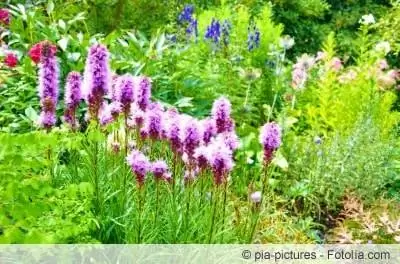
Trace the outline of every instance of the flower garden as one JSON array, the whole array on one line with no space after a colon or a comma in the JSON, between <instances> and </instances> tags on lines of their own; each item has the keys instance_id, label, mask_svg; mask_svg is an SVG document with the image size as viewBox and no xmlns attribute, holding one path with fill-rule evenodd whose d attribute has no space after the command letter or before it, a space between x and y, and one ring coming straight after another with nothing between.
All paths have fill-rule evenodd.
<instances>
[{"instance_id":1,"label":"flower garden","mask_svg":"<svg viewBox=\"0 0 400 264\"><path fill-rule=\"evenodd\" d=\"M166 14L170 21L162 26L155 22L150 29L138 30L134 25L123 26L126 1L119 1L111 8L118 14L112 29L97 30L90 22L91 5L69 1L42 1L36 4L9 1L0 5L0 241L4 244L50 244L87 243L120 244L180 244L295 243L391 244L400 243L400 147L398 138L400 73L400 38L387 33L400 30L400 3L392 3L378 19L369 11L356 19L351 49L342 46L337 33L327 34L318 49L298 50L296 37L285 34L287 26L276 21L279 5L263 2L243 4L228 1L208 6L176 3Z\"/></svg>"}]
</instances>

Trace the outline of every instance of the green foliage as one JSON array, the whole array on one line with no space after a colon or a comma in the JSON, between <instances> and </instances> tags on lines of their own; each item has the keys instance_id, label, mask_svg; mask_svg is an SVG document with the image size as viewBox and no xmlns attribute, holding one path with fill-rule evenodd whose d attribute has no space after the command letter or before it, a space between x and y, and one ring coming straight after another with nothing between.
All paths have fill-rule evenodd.
<instances>
[{"instance_id":1,"label":"green foliage","mask_svg":"<svg viewBox=\"0 0 400 264\"><path fill-rule=\"evenodd\" d=\"M199 33L197 40L188 39L184 28L175 22L182 7L179 1L55 1L35 1L34 5L20 1L9 1L12 18L10 29L1 37L19 57L19 65L11 69L0 66L0 128L5 134L0 134L0 243L245 243L321 242L320 233L324 216L340 211L342 198L351 190L368 205L383 196L399 200L400 189L397 129L400 116L395 107L397 81L390 68L381 68L382 60L386 58L393 64L399 49L396 36L399 6L395 4L389 11L386 1L299 1L277 0L271 4L258 0L236 1L199 1L194 16L198 19ZM26 54L31 46L40 40L49 40L57 44L61 73L60 87L64 87L65 75L72 70L83 71L88 46L98 42L107 46L111 55L111 67L116 74L148 75L152 78L152 99L199 118L209 116L212 102L218 96L225 95L231 100L236 128L241 136L241 147L235 154L235 167L226 186L214 187L211 170L202 171L197 181L187 184L183 179L187 165L175 158L166 141L142 140L134 129L125 127L124 119L100 129L97 124L85 124L74 134L61 124L51 132L35 131L39 107L37 95L37 68ZM178 184L158 182L149 174L144 187L137 186L131 170L125 163L131 142L152 160L162 159L167 162ZM274 155L271 165L265 170L262 150L258 138L259 126L273 120L282 126L283 145ZM292 72L299 66L287 59L306 51L313 55L318 50L324 50L324 56L317 60L310 54L313 64L305 73L306 77L303 88L294 86ZM231 23L229 44L217 46L204 38L207 27L213 18ZM260 46L251 52L247 49L248 27L253 22L261 32ZM376 25L359 25L359 19L368 12L380 17L387 13ZM282 46L282 32L294 36L296 44L294 52ZM394 52L388 53L377 50L376 45L383 40L389 41ZM250 194L265 188L262 204L251 202ZM60 117L64 109L62 100L64 89L62 88L57 113ZM394 242L395 238L385 235L378 242ZM339 62L337 55L343 53L352 54ZM81 107L79 115L83 117L86 107ZM117 142L120 150L113 149Z\"/></svg>"},{"instance_id":2,"label":"green foliage","mask_svg":"<svg viewBox=\"0 0 400 264\"><path fill-rule=\"evenodd\" d=\"M31 133L23 135L13 136L5 134L0 134L0 169L1 173L0 182L0 212L0 243L78 243L97 242L91 235L94 228L94 218L90 211L92 206L91 199L94 193L89 184L82 182L78 184L69 184L58 188L54 187L44 173L49 165L45 155L49 146L57 146L57 139L50 135L43 135L39 133Z\"/></svg>"},{"instance_id":3,"label":"green foliage","mask_svg":"<svg viewBox=\"0 0 400 264\"><path fill-rule=\"evenodd\" d=\"M284 33L295 37L296 45L293 50L295 55L306 52L310 52L315 53L319 49L327 34L332 31L336 33L340 46L338 51L342 54L353 54L355 42L354 33L359 26L359 20L363 15L371 13L377 18L384 17L389 9L389 1L374 0L360 1L324 0L298 1L274 0L274 18L279 22L285 25Z\"/></svg>"},{"instance_id":4,"label":"green foliage","mask_svg":"<svg viewBox=\"0 0 400 264\"><path fill-rule=\"evenodd\" d=\"M398 55L400 50L400 44L399 40L400 38L399 34L400 30L400 1L393 1L393 7L385 15L376 25L375 27L379 35L382 39L390 42L394 52Z\"/></svg>"}]
</instances>

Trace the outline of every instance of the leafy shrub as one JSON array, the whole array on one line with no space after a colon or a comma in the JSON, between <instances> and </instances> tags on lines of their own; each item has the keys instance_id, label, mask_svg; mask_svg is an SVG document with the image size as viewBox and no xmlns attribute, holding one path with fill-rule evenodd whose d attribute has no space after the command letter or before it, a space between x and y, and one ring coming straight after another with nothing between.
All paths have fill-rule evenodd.
<instances>
[{"instance_id":1,"label":"leafy shrub","mask_svg":"<svg viewBox=\"0 0 400 264\"><path fill-rule=\"evenodd\" d=\"M1 148L0 155L0 164L1 177L0 198L2 202L0 208L2 213L0 217L0 243L79 243L96 242L92 235L95 226L94 218L91 212L93 191L91 186L87 183L71 184L66 185L61 188L55 188L46 176L49 164L45 154L50 146L57 146L57 139L50 135L42 135L37 132L23 135L13 136L5 134L0 135Z\"/></svg>"}]
</instances>

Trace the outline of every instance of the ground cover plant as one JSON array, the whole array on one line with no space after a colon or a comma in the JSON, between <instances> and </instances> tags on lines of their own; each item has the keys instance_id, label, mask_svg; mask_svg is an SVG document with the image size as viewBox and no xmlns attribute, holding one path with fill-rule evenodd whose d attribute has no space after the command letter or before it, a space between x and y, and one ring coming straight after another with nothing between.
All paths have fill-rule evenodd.
<instances>
[{"instance_id":1,"label":"ground cover plant","mask_svg":"<svg viewBox=\"0 0 400 264\"><path fill-rule=\"evenodd\" d=\"M297 46L297 38L284 34L297 28L279 24L275 14L287 3L239 2L169 4L177 8L169 13L160 7L154 7L160 15L158 22L127 29L131 22L124 16L126 10L105 10L119 14L111 24L95 23L90 18L99 7L106 8L104 3L85 4L77 11L71 2L41 1L32 4L11 1L0 8L0 243L365 243L399 243L398 210L400 195L398 123L398 96L400 73L398 69L398 39L389 38L397 32L398 3L384 4L382 20L368 11L356 18L351 48L342 42L343 35L314 33L323 40L321 45L306 48L303 41ZM323 1L315 1L315 12L306 16L316 16L331 7ZM133 8L123 1L116 1L118 6Z\"/></svg>"}]
</instances>

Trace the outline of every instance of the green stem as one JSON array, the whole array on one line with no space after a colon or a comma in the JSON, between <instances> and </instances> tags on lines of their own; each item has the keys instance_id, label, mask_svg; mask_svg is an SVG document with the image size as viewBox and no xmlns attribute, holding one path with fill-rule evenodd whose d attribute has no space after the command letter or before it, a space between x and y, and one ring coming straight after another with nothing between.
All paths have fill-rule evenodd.
<instances>
[{"instance_id":1,"label":"green stem","mask_svg":"<svg viewBox=\"0 0 400 264\"><path fill-rule=\"evenodd\" d=\"M98 141L94 142L94 148L93 163L94 177L94 181L96 197L96 211L99 212L100 212L100 193L99 182L98 163L98 156L99 152L98 145Z\"/></svg>"},{"instance_id":2,"label":"green stem","mask_svg":"<svg viewBox=\"0 0 400 264\"><path fill-rule=\"evenodd\" d=\"M142 210L142 187L139 187L138 192L138 224L138 231L137 229L138 235L138 244L142 243L141 242L141 228Z\"/></svg>"},{"instance_id":3,"label":"green stem","mask_svg":"<svg viewBox=\"0 0 400 264\"><path fill-rule=\"evenodd\" d=\"M158 218L159 204L159 197L160 193L159 186L159 182L157 179L155 183L156 185L156 206L155 213L154 226L156 229L157 225Z\"/></svg>"},{"instance_id":4,"label":"green stem","mask_svg":"<svg viewBox=\"0 0 400 264\"><path fill-rule=\"evenodd\" d=\"M186 206L186 218L185 222L186 228L185 227L186 235L186 239L187 237L187 232L190 228L189 221L190 223L190 211L191 195L192 191L191 190L191 186L188 186L188 198Z\"/></svg>"},{"instance_id":5,"label":"green stem","mask_svg":"<svg viewBox=\"0 0 400 264\"><path fill-rule=\"evenodd\" d=\"M199 207L201 210L203 200L204 198L205 179L204 179L207 175L206 171L204 171L200 177L201 177L200 180L200 192Z\"/></svg>"},{"instance_id":6,"label":"green stem","mask_svg":"<svg viewBox=\"0 0 400 264\"><path fill-rule=\"evenodd\" d=\"M267 195L267 187L269 170L269 166L267 165L265 165L264 170L264 176L262 180L262 188L260 206L262 206L263 205L264 197L268 196ZM258 224L258 222L261 210L259 210L255 213L255 217L253 213L252 229L250 233L250 235L248 243L252 243L251 242L253 239L257 224Z\"/></svg>"},{"instance_id":7,"label":"green stem","mask_svg":"<svg viewBox=\"0 0 400 264\"><path fill-rule=\"evenodd\" d=\"M225 180L224 189L224 194L223 207L222 224L222 228L224 228L225 220L226 205L227 197L227 190L228 182L229 181ZM223 242L223 237L224 233L222 231L222 235L221 242ZM227 179L227 178L228 177L224 178Z\"/></svg>"},{"instance_id":8,"label":"green stem","mask_svg":"<svg viewBox=\"0 0 400 264\"><path fill-rule=\"evenodd\" d=\"M258 224L259 214L260 216L260 211L255 211L253 207L252 209L251 226L251 230L248 242L246 243L250 244L252 243L254 236L257 224Z\"/></svg>"},{"instance_id":9,"label":"green stem","mask_svg":"<svg viewBox=\"0 0 400 264\"><path fill-rule=\"evenodd\" d=\"M209 235L209 239L208 244L211 244L212 239L213 235L214 227L216 216L218 201L219 196L217 192L217 188L215 186L212 196L213 201L214 199L213 211L212 215L211 224Z\"/></svg>"},{"instance_id":10,"label":"green stem","mask_svg":"<svg viewBox=\"0 0 400 264\"><path fill-rule=\"evenodd\" d=\"M54 185L55 182L54 177L54 170L53 165L54 167L53 160L52 149L50 145L47 150L47 158L49 162L49 171L51 184Z\"/></svg>"},{"instance_id":11,"label":"green stem","mask_svg":"<svg viewBox=\"0 0 400 264\"><path fill-rule=\"evenodd\" d=\"M247 107L249 94L250 93L251 83L252 82L249 82L246 92L245 100L243 106L245 108Z\"/></svg>"}]
</instances>

